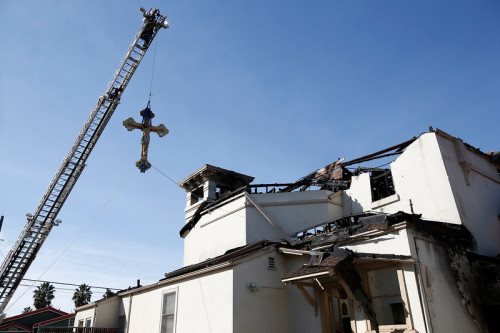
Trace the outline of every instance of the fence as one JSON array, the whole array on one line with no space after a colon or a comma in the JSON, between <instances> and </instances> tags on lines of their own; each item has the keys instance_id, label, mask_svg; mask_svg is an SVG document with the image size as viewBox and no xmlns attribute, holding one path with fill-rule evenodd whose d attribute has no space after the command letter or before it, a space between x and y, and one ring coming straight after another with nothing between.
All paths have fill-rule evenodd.
<instances>
[{"instance_id":1,"label":"fence","mask_svg":"<svg viewBox=\"0 0 500 333\"><path fill-rule=\"evenodd\" d=\"M38 333L118 333L118 328L112 328L92 327L39 327L38 329Z\"/></svg>"}]
</instances>

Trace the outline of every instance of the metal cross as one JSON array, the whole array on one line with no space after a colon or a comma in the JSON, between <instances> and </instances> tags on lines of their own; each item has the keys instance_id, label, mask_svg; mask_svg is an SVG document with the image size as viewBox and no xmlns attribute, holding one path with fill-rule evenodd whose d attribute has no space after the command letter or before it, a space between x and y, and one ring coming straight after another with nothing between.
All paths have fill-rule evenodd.
<instances>
[{"instance_id":1,"label":"metal cross","mask_svg":"<svg viewBox=\"0 0 500 333\"><path fill-rule=\"evenodd\" d=\"M136 162L136 165L142 173L146 172L151 166L147 159L149 143L150 141L150 133L153 132L157 133L161 138L170 132L163 123L157 126L152 126L152 122L151 119L155 116L153 112L151 112L149 101L146 108L139 113L142 117L142 122L138 123L131 117L123 121L123 124L129 132L135 129L140 129L143 133L141 140L142 149L141 150L141 156L140 160Z\"/></svg>"}]
</instances>

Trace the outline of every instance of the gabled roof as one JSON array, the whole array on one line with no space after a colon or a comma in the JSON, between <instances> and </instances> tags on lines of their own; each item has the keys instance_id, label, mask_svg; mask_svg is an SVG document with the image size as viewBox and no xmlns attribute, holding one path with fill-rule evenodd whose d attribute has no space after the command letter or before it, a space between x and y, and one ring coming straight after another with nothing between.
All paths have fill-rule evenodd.
<instances>
[{"instance_id":1,"label":"gabled roof","mask_svg":"<svg viewBox=\"0 0 500 333\"><path fill-rule=\"evenodd\" d=\"M41 322L34 324L33 327L36 327L50 324L65 320L75 317L76 314L74 313L69 313L69 314L58 317Z\"/></svg>"},{"instance_id":2,"label":"gabled roof","mask_svg":"<svg viewBox=\"0 0 500 333\"><path fill-rule=\"evenodd\" d=\"M21 332L25 331L28 332L32 332L32 329L30 328L15 322L11 322L6 324L0 325L0 331L7 331L11 329L12 328L17 328L22 330L23 331L17 330L13 332Z\"/></svg>"},{"instance_id":3,"label":"gabled roof","mask_svg":"<svg viewBox=\"0 0 500 333\"><path fill-rule=\"evenodd\" d=\"M38 309L24 313L14 316L5 318L2 322L5 323L17 320L26 317L38 314L44 312L49 311L62 315L66 315L69 313L54 308L52 307L46 307L44 308Z\"/></svg>"}]
</instances>

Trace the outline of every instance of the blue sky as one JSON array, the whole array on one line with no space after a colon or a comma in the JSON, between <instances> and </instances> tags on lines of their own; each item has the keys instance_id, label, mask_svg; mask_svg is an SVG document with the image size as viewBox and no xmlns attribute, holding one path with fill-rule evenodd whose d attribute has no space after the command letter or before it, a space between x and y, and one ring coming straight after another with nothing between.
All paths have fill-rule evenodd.
<instances>
[{"instance_id":1,"label":"blue sky","mask_svg":"<svg viewBox=\"0 0 500 333\"><path fill-rule=\"evenodd\" d=\"M0 245L2 256L7 254L24 225L26 213L32 212L115 70L140 25L141 16L138 7L156 7L167 15L171 28L160 32L121 99L121 103L87 162L87 166L59 215L64 223L54 229L25 277L46 280L125 288L141 280L143 284L155 282L166 272L182 266L183 243L178 233L184 222L185 193L153 168L143 175L133 166L140 155L140 132L127 132L121 121L131 116L139 120L139 111L147 105L155 51L152 106L155 124L164 123L171 131L165 138L152 137L149 158L152 164L177 182L206 163L254 176L257 183L291 182L342 157L351 159L394 145L428 130L429 125L439 128L485 151L499 150L500 66L500 3L496 1L120 1L0 1L0 34L2 42L0 69L0 214L5 216ZM31 292L20 286L7 312L11 316L32 303ZM71 290L57 290L54 305L66 311L72 311ZM53 262L70 243L69 252Z\"/></svg>"}]
</instances>

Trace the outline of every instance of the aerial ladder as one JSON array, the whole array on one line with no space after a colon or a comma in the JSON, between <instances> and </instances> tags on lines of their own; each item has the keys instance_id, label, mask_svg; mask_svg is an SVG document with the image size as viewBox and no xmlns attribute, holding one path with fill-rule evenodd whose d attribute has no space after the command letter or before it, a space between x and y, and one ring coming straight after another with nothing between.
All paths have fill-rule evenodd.
<instances>
[{"instance_id":1,"label":"aerial ladder","mask_svg":"<svg viewBox=\"0 0 500 333\"><path fill-rule=\"evenodd\" d=\"M160 14L159 10L153 8L147 12L144 8L140 8L143 15L142 24L102 96L99 97L87 120L66 157L63 160L33 214L27 214L27 222L15 243L0 267L0 324L5 316L4 312L7 305L53 227L58 225L62 221L55 219L83 170L87 159L118 105L122 94L127 86L153 40L160 29L169 27L165 16Z\"/></svg>"}]
</instances>

